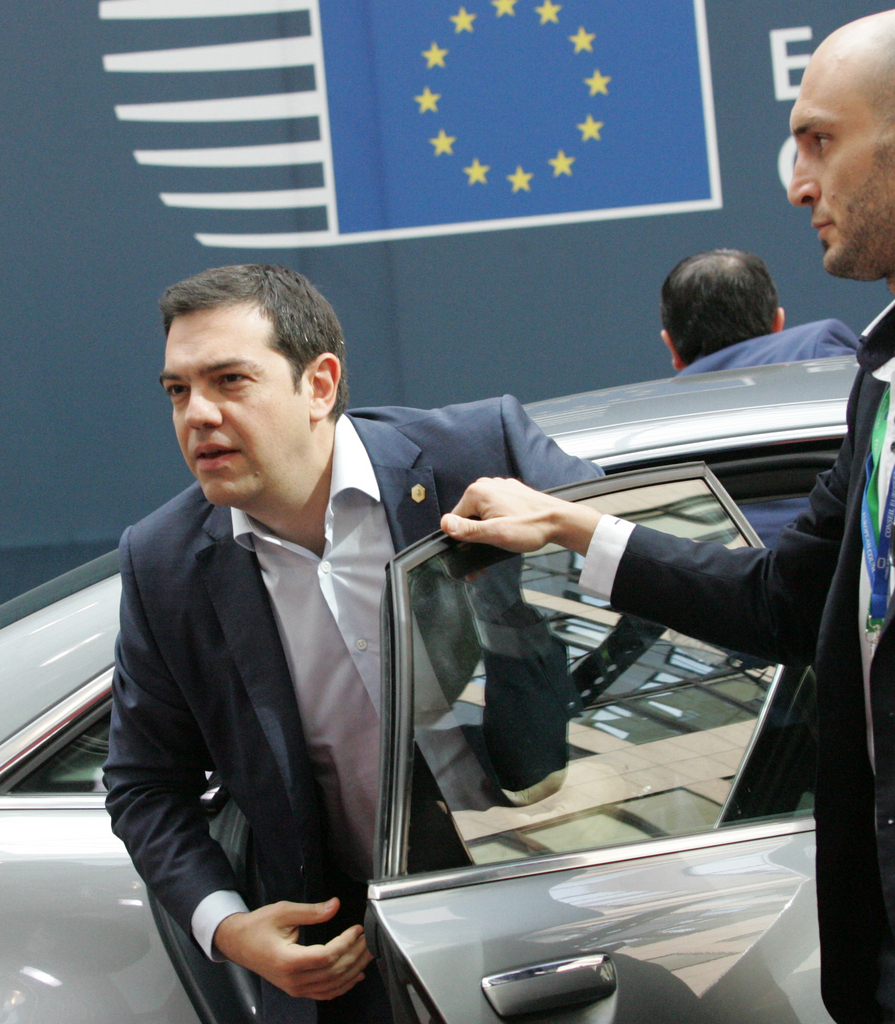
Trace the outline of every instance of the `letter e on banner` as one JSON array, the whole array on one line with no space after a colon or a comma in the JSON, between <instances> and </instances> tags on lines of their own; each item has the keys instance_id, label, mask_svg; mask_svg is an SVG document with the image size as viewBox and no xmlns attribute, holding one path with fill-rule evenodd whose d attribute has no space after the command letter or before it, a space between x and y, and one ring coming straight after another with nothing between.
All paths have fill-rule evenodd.
<instances>
[{"instance_id":1,"label":"letter e on banner","mask_svg":"<svg viewBox=\"0 0 895 1024\"><path fill-rule=\"evenodd\" d=\"M773 77L775 96L778 101L795 100L798 95L800 84L792 82L792 72L802 70L808 65L810 53L790 54L788 48L790 43L808 41L812 40L812 28L805 26L799 27L771 30L769 34Z\"/></svg>"}]
</instances>

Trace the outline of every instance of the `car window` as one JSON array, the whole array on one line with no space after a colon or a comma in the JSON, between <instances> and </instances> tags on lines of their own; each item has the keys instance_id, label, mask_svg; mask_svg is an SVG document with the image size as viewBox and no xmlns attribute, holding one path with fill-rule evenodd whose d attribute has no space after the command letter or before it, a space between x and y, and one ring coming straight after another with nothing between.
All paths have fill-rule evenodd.
<instances>
[{"instance_id":1,"label":"car window","mask_svg":"<svg viewBox=\"0 0 895 1024\"><path fill-rule=\"evenodd\" d=\"M17 773L16 779L6 791L13 794L104 793L103 766L108 754L111 711L107 710L98 717L94 715L79 724L73 736L69 729L64 737L51 745L48 751L37 758L37 766L32 762L24 772Z\"/></svg>"},{"instance_id":2,"label":"car window","mask_svg":"<svg viewBox=\"0 0 895 1024\"><path fill-rule=\"evenodd\" d=\"M811 751L804 741L811 710L797 681L782 688L779 666L701 642L616 609L580 590L581 557L553 545L523 558L480 548L449 546L407 571L412 659L414 738L470 863L482 864L701 831L734 822L811 811ZM624 489L592 499L599 509L679 536L743 546L750 529L702 476ZM774 756L785 764L785 748L800 747L809 764L787 792L769 793L774 773L754 774L743 787L736 782L769 696L781 688L782 712L775 716ZM427 813L422 786L411 804L410 836L421 833L419 818ZM434 865L423 857L419 869Z\"/></svg>"}]
</instances>

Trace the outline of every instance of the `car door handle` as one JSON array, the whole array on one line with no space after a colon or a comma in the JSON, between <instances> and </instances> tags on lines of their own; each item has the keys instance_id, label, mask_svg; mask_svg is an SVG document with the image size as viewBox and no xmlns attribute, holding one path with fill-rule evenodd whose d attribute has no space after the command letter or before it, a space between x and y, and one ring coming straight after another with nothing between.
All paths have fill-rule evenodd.
<instances>
[{"instance_id":1,"label":"car door handle","mask_svg":"<svg viewBox=\"0 0 895 1024\"><path fill-rule=\"evenodd\" d=\"M607 954L596 954L588 956L561 960L528 966L482 978L482 990L497 1014L504 1017L550 1009L604 998L614 993L617 983L615 967Z\"/></svg>"}]
</instances>

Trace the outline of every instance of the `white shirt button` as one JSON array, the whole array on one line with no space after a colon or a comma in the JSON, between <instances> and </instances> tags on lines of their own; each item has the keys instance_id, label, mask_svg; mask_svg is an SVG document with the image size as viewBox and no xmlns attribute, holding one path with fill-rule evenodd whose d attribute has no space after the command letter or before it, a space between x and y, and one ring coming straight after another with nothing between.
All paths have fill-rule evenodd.
<instances>
[{"instance_id":1,"label":"white shirt button","mask_svg":"<svg viewBox=\"0 0 895 1024\"><path fill-rule=\"evenodd\" d=\"M365 639L361 638L355 642L355 646L358 651L363 651L367 649L368 644Z\"/></svg>"},{"instance_id":2,"label":"white shirt button","mask_svg":"<svg viewBox=\"0 0 895 1024\"><path fill-rule=\"evenodd\" d=\"M328 561L323 561L320 566L321 571L325 574L331 572L331 563Z\"/></svg>"}]
</instances>

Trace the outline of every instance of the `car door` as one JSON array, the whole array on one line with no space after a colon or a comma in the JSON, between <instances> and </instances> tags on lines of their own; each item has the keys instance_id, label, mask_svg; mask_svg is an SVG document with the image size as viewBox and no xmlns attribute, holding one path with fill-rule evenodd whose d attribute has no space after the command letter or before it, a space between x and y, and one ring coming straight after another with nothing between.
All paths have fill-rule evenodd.
<instances>
[{"instance_id":1,"label":"car door","mask_svg":"<svg viewBox=\"0 0 895 1024\"><path fill-rule=\"evenodd\" d=\"M400 1024L489 1024L504 1019L585 1024L829 1022L820 1000L813 866L814 686L810 670L785 668L703 643L616 610L580 590L581 557L552 545L523 558L437 536L414 545L391 563L384 607L385 664L377 879L371 887L366 932L383 968ZM629 473L557 492L673 534L737 546L761 542L703 463Z\"/></svg>"}]
</instances>

